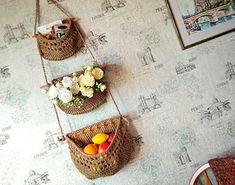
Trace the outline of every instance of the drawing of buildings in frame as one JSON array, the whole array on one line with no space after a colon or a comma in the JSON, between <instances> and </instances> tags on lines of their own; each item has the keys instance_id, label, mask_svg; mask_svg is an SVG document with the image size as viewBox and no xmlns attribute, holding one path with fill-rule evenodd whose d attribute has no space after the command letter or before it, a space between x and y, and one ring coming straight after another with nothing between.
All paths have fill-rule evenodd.
<instances>
[{"instance_id":1,"label":"drawing of buildings in frame","mask_svg":"<svg viewBox=\"0 0 235 185\"><path fill-rule=\"evenodd\" d=\"M178 32L179 36L183 49L190 47L203 42L208 41L208 40L229 32L235 29L235 0L168 0L168 3L173 16L174 22L176 26L176 31Z\"/></svg>"}]
</instances>

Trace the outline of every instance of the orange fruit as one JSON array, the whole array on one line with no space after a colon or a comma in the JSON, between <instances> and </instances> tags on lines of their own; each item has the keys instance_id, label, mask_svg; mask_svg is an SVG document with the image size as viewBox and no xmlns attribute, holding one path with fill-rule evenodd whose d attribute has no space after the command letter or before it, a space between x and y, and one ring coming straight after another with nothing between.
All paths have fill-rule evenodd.
<instances>
[{"instance_id":1,"label":"orange fruit","mask_svg":"<svg viewBox=\"0 0 235 185\"><path fill-rule=\"evenodd\" d=\"M94 144L89 144L83 149L84 153L91 155L97 154L98 153L98 149L96 145Z\"/></svg>"}]
</instances>

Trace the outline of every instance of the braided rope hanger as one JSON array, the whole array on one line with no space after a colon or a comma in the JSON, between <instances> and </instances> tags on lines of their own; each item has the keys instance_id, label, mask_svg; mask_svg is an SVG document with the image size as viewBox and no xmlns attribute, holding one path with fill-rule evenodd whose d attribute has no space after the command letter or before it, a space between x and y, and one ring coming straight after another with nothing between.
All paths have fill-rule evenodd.
<instances>
[{"instance_id":1,"label":"braided rope hanger","mask_svg":"<svg viewBox=\"0 0 235 185\"><path fill-rule=\"evenodd\" d=\"M40 21L40 6L39 1L41 0L36 0L35 20L34 29L34 37L37 33L37 25L39 25ZM53 109L54 109L58 125L59 125L61 136L59 137L58 138L59 141L64 141L65 139L64 132L62 128L61 123L57 109L54 103L53 105ZM91 50L87 44L84 38L79 29L77 24L75 24L76 29L80 38L84 44L87 49L89 53L95 62L96 61L98 64L98 60L95 57ZM40 46L37 39L37 47L39 52L40 58L41 63L45 80L47 85L49 85L48 78L47 74L46 73L44 61L42 55L40 48ZM71 14L61 6L58 2L54 0L50 0L51 2L69 18L73 18L72 14ZM110 90L108 89L107 89L118 113L121 118L123 117L115 100ZM90 42L88 37L85 34L85 38Z\"/></svg>"}]
</instances>

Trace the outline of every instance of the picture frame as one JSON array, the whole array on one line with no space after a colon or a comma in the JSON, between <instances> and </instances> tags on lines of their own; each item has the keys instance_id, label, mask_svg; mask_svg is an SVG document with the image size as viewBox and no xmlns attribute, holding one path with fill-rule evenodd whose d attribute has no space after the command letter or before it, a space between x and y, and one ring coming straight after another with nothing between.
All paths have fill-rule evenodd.
<instances>
[{"instance_id":1,"label":"picture frame","mask_svg":"<svg viewBox=\"0 0 235 185\"><path fill-rule=\"evenodd\" d=\"M174 24L182 47L182 49L186 49L209 40L225 34L235 30L235 0L166 0L171 14L173 19Z\"/></svg>"}]
</instances>

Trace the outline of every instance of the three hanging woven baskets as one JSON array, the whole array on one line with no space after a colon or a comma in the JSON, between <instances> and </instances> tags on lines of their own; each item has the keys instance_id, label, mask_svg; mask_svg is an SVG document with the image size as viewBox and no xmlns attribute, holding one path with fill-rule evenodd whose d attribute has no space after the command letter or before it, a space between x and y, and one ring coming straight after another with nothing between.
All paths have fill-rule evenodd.
<instances>
[{"instance_id":1,"label":"three hanging woven baskets","mask_svg":"<svg viewBox=\"0 0 235 185\"><path fill-rule=\"evenodd\" d=\"M62 23L68 25L68 29L63 37L57 39L53 39L51 40L47 38L39 32L35 35L42 57L48 60L52 61L56 61L65 59L73 55L78 52L78 50L82 47L82 43L83 43L78 34L78 30L77 30L75 25L76 23L71 19L66 19L62 21Z\"/></svg>"},{"instance_id":2,"label":"three hanging woven baskets","mask_svg":"<svg viewBox=\"0 0 235 185\"><path fill-rule=\"evenodd\" d=\"M36 39L45 78L47 85L40 88L45 90L44 92L48 93L51 99L55 101L60 109L66 113L75 115L88 112L98 107L106 101L107 91L106 86L103 80L104 74L102 67L96 66L89 69L87 73L80 71L69 75L65 77L61 77L54 80L49 84L45 69L43 58L50 60L62 60L74 55L81 47L83 43L86 46L91 55L96 62L95 58L86 43L72 18L69 18L62 21L63 25L68 25L68 28L66 32L63 36L56 39L50 39L36 31L36 27L39 22L39 0L36 0L36 19L34 31ZM128 130L128 120L122 116L110 91L109 92L112 99L119 113L120 117L113 118L101 121L95 124L70 133L65 136L69 146L71 158L77 169L89 179L95 179L101 177L110 176L116 173L126 164L127 164L131 156L131 152L133 151L133 140ZM114 136L108 148L103 152L97 154L91 155L84 153L83 148L91 142L93 137L99 133L114 133ZM59 117L56 107L54 106L55 111L60 128L62 137L61 140L63 140L64 136ZM51 0L63 13L68 14L55 0Z\"/></svg>"},{"instance_id":3,"label":"three hanging woven baskets","mask_svg":"<svg viewBox=\"0 0 235 185\"><path fill-rule=\"evenodd\" d=\"M129 160L133 149L133 141L129 133L128 128L128 119L121 117L117 117L119 118L114 118L105 120L97 123L91 126L89 126L66 135L66 139L68 143L71 157L77 169L89 179L93 179L101 177L110 176L114 174L120 170ZM91 138L98 133L102 132L107 133L115 132L115 135L108 149L104 152L99 154L91 155L85 154L81 148L85 146L91 142Z\"/></svg>"}]
</instances>

